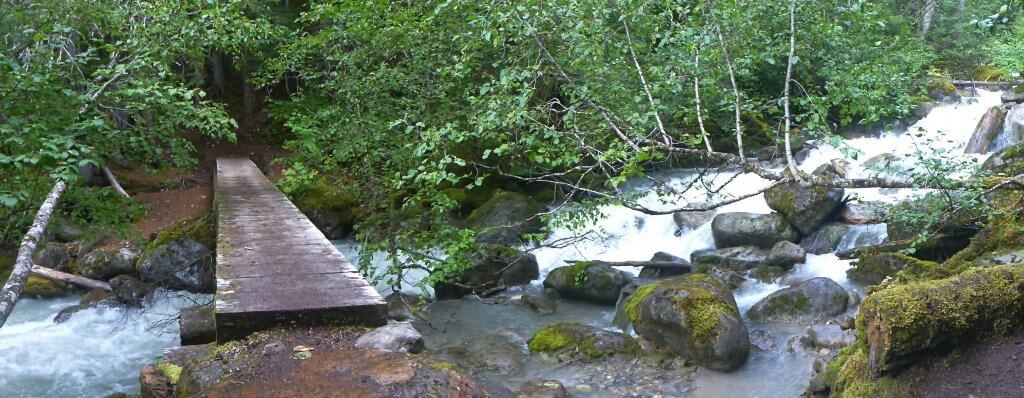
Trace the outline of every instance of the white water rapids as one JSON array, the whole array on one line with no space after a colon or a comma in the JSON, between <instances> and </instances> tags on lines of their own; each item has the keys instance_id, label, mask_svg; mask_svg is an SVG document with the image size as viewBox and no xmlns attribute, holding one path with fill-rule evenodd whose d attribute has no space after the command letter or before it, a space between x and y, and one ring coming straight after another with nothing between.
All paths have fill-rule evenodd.
<instances>
[{"instance_id":1,"label":"white water rapids","mask_svg":"<svg viewBox=\"0 0 1024 398\"><path fill-rule=\"evenodd\" d=\"M58 311L77 302L77 298L20 301L8 323L0 331L0 397L99 397L116 392L138 391L138 370L178 342L176 321L154 331L153 324L173 316L186 300L164 296L145 312L93 308L77 313L66 323L55 324L51 321ZM659 250L688 259L693 251L715 247L709 224L679 234L672 215L649 216L620 206L602 207L603 218L588 229L602 238L577 243L563 248L545 248L534 251L541 268L542 278L526 289L537 289L545 273L569 260L646 260ZM844 140L844 144L862 153L855 160L848 159L847 173L852 177L867 177L871 171L864 167L864 162L880 154L911 155L919 150L947 153L965 159L976 156L962 155L962 149L986 109L999 104L999 93L981 91L979 97L960 103L939 106L905 133L887 132ZM561 320L573 320L611 329L612 308L560 301L557 314L544 318L513 308L480 305L467 300L454 300L431 308L429 316L448 316L447 307L459 326L448 328L447 333L424 331L429 348L440 348L504 328L524 342L536 328ZM794 396L803 391L810 373L810 359L782 351L770 354L754 354L743 368L731 374L702 370L692 377L695 385L685 391L688 396ZM849 263L829 254L811 255L786 278L805 279L822 275L851 288L857 289L845 279ZM530 362L519 375L504 378L511 383L538 377L559 379L569 387L587 376L585 369ZM734 293L742 312L783 284L748 281ZM759 189L768 183L755 175L740 175L718 194L725 199ZM822 145L810 152L800 167L807 172L833 159L843 157L840 150ZM860 241L884 239L884 225L852 227L842 244L848 248L861 236ZM846 191L865 200L897 201L910 194L904 190L859 189ZM719 212L770 212L761 195L720 208ZM676 187L686 185L695 174L691 170L662 171ZM748 325L750 329L767 328L780 339L803 328L783 325ZM673 198L670 205L711 200L705 192L695 190L681 198ZM568 238L583 231L554 230L549 240ZM338 245L350 257L359 249L344 241ZM726 172L715 176L711 186L719 186L731 177ZM665 206L652 194L643 200L651 207ZM415 282L415 273L406 281Z\"/></svg>"}]
</instances>

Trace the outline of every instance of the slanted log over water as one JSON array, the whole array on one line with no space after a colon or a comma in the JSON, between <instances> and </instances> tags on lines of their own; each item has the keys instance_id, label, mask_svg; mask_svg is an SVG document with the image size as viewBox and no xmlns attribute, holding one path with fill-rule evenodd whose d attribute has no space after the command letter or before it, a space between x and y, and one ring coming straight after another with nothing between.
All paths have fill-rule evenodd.
<instances>
[{"instance_id":1,"label":"slanted log over water","mask_svg":"<svg viewBox=\"0 0 1024 398\"><path fill-rule=\"evenodd\" d=\"M869 351L868 366L872 377L877 377L906 366L923 355L972 333L1008 328L1016 324L1024 313L1024 265L1007 265L988 268L977 268L951 278L891 287L870 295L864 301L859 313Z\"/></svg>"},{"instance_id":2,"label":"slanted log over water","mask_svg":"<svg viewBox=\"0 0 1024 398\"><path fill-rule=\"evenodd\" d=\"M378 293L315 226L248 159L222 158L217 161L215 203L217 214L217 289L215 312L218 341L227 341L244 337L251 332L283 324L309 324L332 323L378 326L386 323L386 305Z\"/></svg>"}]
</instances>

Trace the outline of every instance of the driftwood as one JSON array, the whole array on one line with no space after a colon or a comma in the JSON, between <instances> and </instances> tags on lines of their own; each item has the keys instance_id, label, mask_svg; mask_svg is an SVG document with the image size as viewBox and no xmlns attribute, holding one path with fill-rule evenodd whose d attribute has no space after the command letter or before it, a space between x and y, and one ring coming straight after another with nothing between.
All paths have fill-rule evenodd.
<instances>
[{"instance_id":1,"label":"driftwood","mask_svg":"<svg viewBox=\"0 0 1024 398\"><path fill-rule=\"evenodd\" d=\"M31 269L32 274L43 278L55 281L79 286L90 289L99 289L104 291L111 292L112 290L111 286L106 282L91 279L76 275L55 270L37 265L33 265Z\"/></svg>"},{"instance_id":2,"label":"driftwood","mask_svg":"<svg viewBox=\"0 0 1024 398\"><path fill-rule=\"evenodd\" d=\"M582 262L589 262L598 265L604 265L612 267L646 267L666 269L692 269L692 265L684 262L658 261L629 261L617 262L595 261L566 260L565 262L571 264Z\"/></svg>"},{"instance_id":3,"label":"driftwood","mask_svg":"<svg viewBox=\"0 0 1024 398\"><path fill-rule=\"evenodd\" d=\"M14 307L23 290L24 285L30 276L33 264L32 257L39 241L46 227L60 197L66 188L66 184L62 181L58 181L40 207L32 224L22 241L12 272L0 291L0 327L3 326Z\"/></svg>"},{"instance_id":4,"label":"driftwood","mask_svg":"<svg viewBox=\"0 0 1024 398\"><path fill-rule=\"evenodd\" d=\"M126 191L119 183L114 175L108 167L103 167L102 170L105 176L113 188L121 195L126 198L130 199L130 195Z\"/></svg>"}]
</instances>

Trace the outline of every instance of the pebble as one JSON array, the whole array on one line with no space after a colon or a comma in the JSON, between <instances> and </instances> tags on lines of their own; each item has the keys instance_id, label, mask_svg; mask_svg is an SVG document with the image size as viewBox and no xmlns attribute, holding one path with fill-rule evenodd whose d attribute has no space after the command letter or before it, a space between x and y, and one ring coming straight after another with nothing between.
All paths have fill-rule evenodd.
<instances>
[{"instance_id":1,"label":"pebble","mask_svg":"<svg viewBox=\"0 0 1024 398\"><path fill-rule=\"evenodd\" d=\"M262 356L268 356L284 352L286 348L283 343L278 342L274 342L265 345L262 350Z\"/></svg>"}]
</instances>

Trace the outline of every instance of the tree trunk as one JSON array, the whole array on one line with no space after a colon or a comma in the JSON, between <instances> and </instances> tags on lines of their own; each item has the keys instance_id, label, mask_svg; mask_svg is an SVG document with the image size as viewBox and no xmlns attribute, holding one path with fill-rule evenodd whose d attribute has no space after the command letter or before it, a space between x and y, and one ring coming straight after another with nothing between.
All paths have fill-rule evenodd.
<instances>
[{"instance_id":1,"label":"tree trunk","mask_svg":"<svg viewBox=\"0 0 1024 398\"><path fill-rule=\"evenodd\" d=\"M76 275L55 270L37 265L33 265L31 269L31 274L50 280L80 286L89 289L99 289L104 291L111 292L112 288L108 283L83 277Z\"/></svg>"},{"instance_id":2,"label":"tree trunk","mask_svg":"<svg viewBox=\"0 0 1024 398\"><path fill-rule=\"evenodd\" d=\"M66 184L62 181L58 181L39 209L31 226L22 241L12 272L0 292L0 327L2 327L13 310L16 302L23 290L24 285L31 273L32 265L32 257L60 197L66 188Z\"/></svg>"},{"instance_id":3,"label":"tree trunk","mask_svg":"<svg viewBox=\"0 0 1024 398\"><path fill-rule=\"evenodd\" d=\"M212 52L209 57L211 62L212 76L213 81L212 84L214 90L218 95L223 96L226 92L224 56L218 52Z\"/></svg>"},{"instance_id":4,"label":"tree trunk","mask_svg":"<svg viewBox=\"0 0 1024 398\"><path fill-rule=\"evenodd\" d=\"M785 86L784 93L784 110L785 116L784 146L787 163L790 172L795 179L802 181L798 173L794 159L793 159L790 140L791 122L790 104L792 72L795 56L795 44L796 46L795 36L796 0L791 0L790 13L790 42L789 55L787 65Z\"/></svg>"},{"instance_id":5,"label":"tree trunk","mask_svg":"<svg viewBox=\"0 0 1024 398\"><path fill-rule=\"evenodd\" d=\"M931 27L937 0L925 0L924 7L922 11L921 22L919 37L922 41L925 39Z\"/></svg>"},{"instance_id":6,"label":"tree trunk","mask_svg":"<svg viewBox=\"0 0 1024 398\"><path fill-rule=\"evenodd\" d=\"M690 270L692 269L692 265L680 262L664 261L625 261L619 262L597 261L586 261L595 265L605 265L611 267L646 267L664 269L683 269ZM572 264L582 262L584 261L570 260L566 260L566 263Z\"/></svg>"},{"instance_id":7,"label":"tree trunk","mask_svg":"<svg viewBox=\"0 0 1024 398\"><path fill-rule=\"evenodd\" d=\"M111 185L119 194L128 199L132 199L130 196L119 183L114 175L108 167L103 167L102 170L107 179Z\"/></svg>"}]
</instances>

